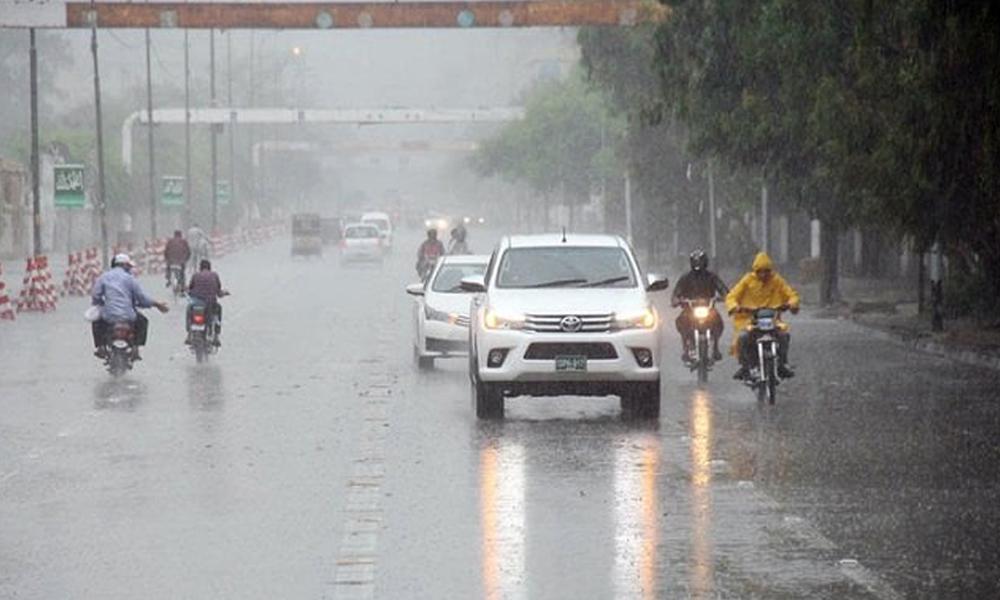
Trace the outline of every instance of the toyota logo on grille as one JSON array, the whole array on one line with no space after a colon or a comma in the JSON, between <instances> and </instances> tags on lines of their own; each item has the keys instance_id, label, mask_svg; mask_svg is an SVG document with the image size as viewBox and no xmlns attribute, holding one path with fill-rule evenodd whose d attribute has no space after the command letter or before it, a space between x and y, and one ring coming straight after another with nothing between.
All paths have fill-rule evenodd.
<instances>
[{"instance_id":1,"label":"toyota logo on grille","mask_svg":"<svg viewBox=\"0 0 1000 600\"><path fill-rule=\"evenodd\" d=\"M560 323L560 328L566 332L578 332L582 327L583 323L580 317L571 315L563 318Z\"/></svg>"}]
</instances>

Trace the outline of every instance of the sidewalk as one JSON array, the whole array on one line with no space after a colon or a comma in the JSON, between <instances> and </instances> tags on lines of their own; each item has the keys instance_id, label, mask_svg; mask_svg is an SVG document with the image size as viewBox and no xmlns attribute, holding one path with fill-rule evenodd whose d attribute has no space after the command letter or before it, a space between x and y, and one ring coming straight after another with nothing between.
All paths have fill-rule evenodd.
<instances>
[{"instance_id":1,"label":"sidewalk","mask_svg":"<svg viewBox=\"0 0 1000 600\"><path fill-rule=\"evenodd\" d=\"M841 282L842 305L816 310L817 317L850 319L885 339L891 339L919 351L982 367L1000 370L1000 322L986 323L971 319L953 319L945 321L943 333L932 332L930 315L917 313L916 291L900 282L843 278ZM816 284L806 284L799 287L807 304L813 304L818 295Z\"/></svg>"}]
</instances>

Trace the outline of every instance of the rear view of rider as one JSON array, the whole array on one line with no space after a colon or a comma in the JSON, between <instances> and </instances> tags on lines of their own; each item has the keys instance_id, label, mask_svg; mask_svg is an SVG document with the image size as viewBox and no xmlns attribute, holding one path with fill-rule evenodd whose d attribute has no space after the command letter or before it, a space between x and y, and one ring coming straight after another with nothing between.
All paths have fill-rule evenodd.
<instances>
[{"instance_id":1,"label":"rear view of rider","mask_svg":"<svg viewBox=\"0 0 1000 600\"><path fill-rule=\"evenodd\" d=\"M800 298L797 292L776 272L769 256L763 252L759 252L754 259L751 272L746 274L732 289L726 297L726 309L733 316L734 328L738 336L734 345L738 353L741 367L733 376L737 379L747 379L753 358L749 329L753 312L759 308L769 308L777 310L789 310L794 314L799 311ZM790 338L787 323L780 323L776 336L778 341L778 376L784 380L795 375L788 367Z\"/></svg>"},{"instance_id":2,"label":"rear view of rider","mask_svg":"<svg viewBox=\"0 0 1000 600\"><path fill-rule=\"evenodd\" d=\"M169 309L166 303L156 301L147 296L131 273L133 264L127 254L118 254L113 259L111 264L112 268L100 276L95 283L91 295L92 305L100 307L100 318L92 323L93 342L96 350L94 355L102 359L106 358L106 340L109 326L117 322L128 322L132 324L135 340L133 359L140 360L138 348L146 343L148 331L148 319L135 309L155 307L162 313L166 313Z\"/></svg>"},{"instance_id":3,"label":"rear view of rider","mask_svg":"<svg viewBox=\"0 0 1000 600\"><path fill-rule=\"evenodd\" d=\"M470 248L467 242L467 231L464 226L460 224L451 231L451 238L449 243L448 254L455 255L462 255L471 254Z\"/></svg>"},{"instance_id":4,"label":"rear view of rider","mask_svg":"<svg viewBox=\"0 0 1000 600\"><path fill-rule=\"evenodd\" d=\"M689 255L690 271L679 278L672 295L672 306L685 306L676 320L676 327L682 338L683 344L682 361L688 361L694 344L694 329L695 325L692 313L692 307L684 304L683 300L710 302L714 297L725 298L729 290L723 281L714 273L708 270L709 260L705 252L698 248ZM713 306L709 318L709 323L713 344L713 360L719 361L723 358L718 346L724 327L722 318Z\"/></svg>"},{"instance_id":5,"label":"rear view of rider","mask_svg":"<svg viewBox=\"0 0 1000 600\"><path fill-rule=\"evenodd\" d=\"M445 248L443 244L437 237L437 230L432 228L427 230L427 237L418 248L416 270L421 277L426 275L436 260L445 254Z\"/></svg>"},{"instance_id":6,"label":"rear view of rider","mask_svg":"<svg viewBox=\"0 0 1000 600\"><path fill-rule=\"evenodd\" d=\"M200 303L206 305L206 314L215 315L212 319L215 328L214 345L221 346L220 336L221 334L222 308L217 299L228 294L223 289L219 275L211 269L211 263L207 260L201 260L199 264L199 271L192 276L188 289L189 303L187 315L187 321L189 325L191 318L191 308L193 304ZM190 343L190 335L187 342Z\"/></svg>"},{"instance_id":7,"label":"rear view of rider","mask_svg":"<svg viewBox=\"0 0 1000 600\"><path fill-rule=\"evenodd\" d=\"M166 285L170 288L171 266L179 267L180 271L180 280L181 286L186 279L185 275L186 263L190 260L192 252L188 242L184 239L180 230L175 230L173 236L166 244L164 251L164 258L167 266L166 273Z\"/></svg>"}]
</instances>

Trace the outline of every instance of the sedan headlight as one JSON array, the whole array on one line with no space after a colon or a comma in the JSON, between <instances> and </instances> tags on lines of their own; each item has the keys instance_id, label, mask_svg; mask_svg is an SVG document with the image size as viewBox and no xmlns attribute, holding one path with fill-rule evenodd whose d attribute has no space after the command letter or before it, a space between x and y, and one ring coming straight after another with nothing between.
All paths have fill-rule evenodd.
<instances>
[{"instance_id":1,"label":"sedan headlight","mask_svg":"<svg viewBox=\"0 0 1000 600\"><path fill-rule=\"evenodd\" d=\"M425 305L424 310L426 319L432 321L447 322L445 323L456 324L458 319L458 314L438 310L433 308L429 305Z\"/></svg>"},{"instance_id":2,"label":"sedan headlight","mask_svg":"<svg viewBox=\"0 0 1000 600\"><path fill-rule=\"evenodd\" d=\"M647 307L639 311L616 313L614 320L614 329L651 329L656 327L658 320L657 312L651 307Z\"/></svg>"},{"instance_id":3,"label":"sedan headlight","mask_svg":"<svg viewBox=\"0 0 1000 600\"><path fill-rule=\"evenodd\" d=\"M487 329L523 329L525 320L524 315L516 314L506 314L500 313L489 307L485 313L483 323Z\"/></svg>"}]
</instances>

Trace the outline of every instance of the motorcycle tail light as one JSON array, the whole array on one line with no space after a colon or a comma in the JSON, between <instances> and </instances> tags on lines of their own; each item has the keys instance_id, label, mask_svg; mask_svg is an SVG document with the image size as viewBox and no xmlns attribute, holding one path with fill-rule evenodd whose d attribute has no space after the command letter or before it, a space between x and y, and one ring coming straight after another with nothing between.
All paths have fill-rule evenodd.
<instances>
[{"instance_id":1,"label":"motorcycle tail light","mask_svg":"<svg viewBox=\"0 0 1000 600\"><path fill-rule=\"evenodd\" d=\"M194 314L192 319L195 324L204 324L205 320L205 318L204 314Z\"/></svg>"}]
</instances>

